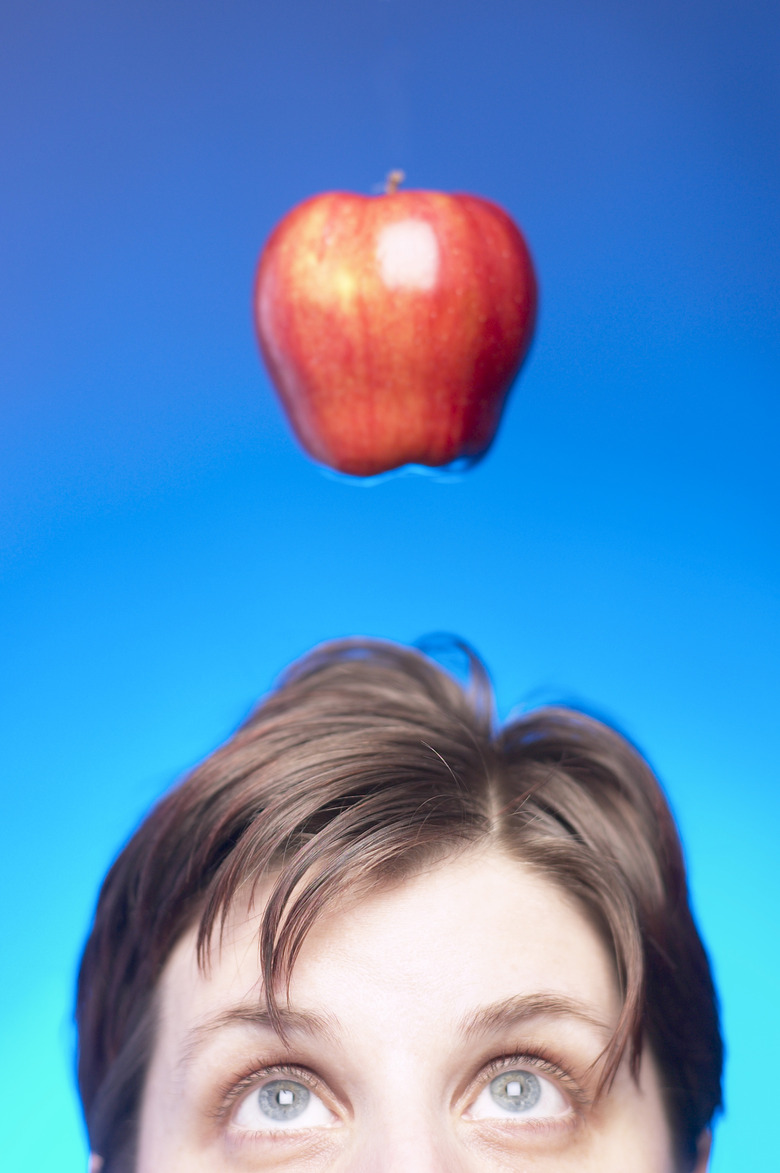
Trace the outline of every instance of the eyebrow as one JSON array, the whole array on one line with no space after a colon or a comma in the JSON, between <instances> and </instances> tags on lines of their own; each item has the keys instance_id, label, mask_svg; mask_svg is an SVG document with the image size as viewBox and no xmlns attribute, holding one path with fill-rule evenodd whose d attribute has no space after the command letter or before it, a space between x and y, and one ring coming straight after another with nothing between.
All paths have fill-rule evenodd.
<instances>
[{"instance_id":1,"label":"eyebrow","mask_svg":"<svg viewBox=\"0 0 780 1173\"><path fill-rule=\"evenodd\" d=\"M457 1024L457 1032L468 1038L492 1034L521 1025L535 1018L575 1018L593 1027L609 1039L613 1029L587 1004L560 994L542 992L515 996L490 1004L462 1017ZM242 1025L279 1035L267 1007L263 1003L235 1005L207 1019L190 1030L186 1036L178 1066L187 1067L204 1044L219 1032L232 1026ZM334 1039L341 1025L335 1016L280 1007L277 1011L279 1024L285 1034Z\"/></svg>"},{"instance_id":2,"label":"eyebrow","mask_svg":"<svg viewBox=\"0 0 780 1173\"><path fill-rule=\"evenodd\" d=\"M459 1029L466 1037L496 1033L502 1030L518 1026L534 1018L573 1018L593 1027L607 1038L611 1037L614 1028L600 1017L592 1006L565 995L548 992L538 992L533 994L514 996L479 1009L465 1016L460 1020Z\"/></svg>"},{"instance_id":3,"label":"eyebrow","mask_svg":"<svg viewBox=\"0 0 780 1173\"><path fill-rule=\"evenodd\" d=\"M188 1066L198 1052L210 1039L223 1030L232 1026L241 1025L249 1026L256 1030L266 1030L280 1038L280 1033L273 1021L267 1007L262 1003L242 1003L228 1008L198 1024L187 1033L177 1066L181 1068ZM278 1006L276 1018L284 1034L331 1038L335 1036L338 1023L334 1017L309 1011L300 1011Z\"/></svg>"}]
</instances>

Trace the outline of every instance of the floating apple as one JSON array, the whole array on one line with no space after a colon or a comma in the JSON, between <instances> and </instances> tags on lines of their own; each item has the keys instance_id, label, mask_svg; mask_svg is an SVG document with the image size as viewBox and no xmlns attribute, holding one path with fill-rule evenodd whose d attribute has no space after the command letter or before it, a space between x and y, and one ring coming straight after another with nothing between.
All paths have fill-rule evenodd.
<instances>
[{"instance_id":1,"label":"floating apple","mask_svg":"<svg viewBox=\"0 0 780 1173\"><path fill-rule=\"evenodd\" d=\"M258 261L254 307L261 351L296 435L311 457L344 473L367 477L409 463L439 466L484 454L496 432L505 399L530 344L538 296L530 253L517 226L500 206L474 195L396 189L400 176L394 172L384 195L370 196L338 192L320 194L296 206L274 229Z\"/></svg>"}]
</instances>

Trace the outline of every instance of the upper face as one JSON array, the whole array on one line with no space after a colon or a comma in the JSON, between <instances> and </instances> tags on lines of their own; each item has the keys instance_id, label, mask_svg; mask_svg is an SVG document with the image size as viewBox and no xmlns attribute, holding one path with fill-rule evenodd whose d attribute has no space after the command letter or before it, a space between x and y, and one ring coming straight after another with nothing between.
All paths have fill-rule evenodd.
<instances>
[{"instance_id":1,"label":"upper face","mask_svg":"<svg viewBox=\"0 0 780 1173\"><path fill-rule=\"evenodd\" d=\"M677 1173L652 1056L643 1057L638 1084L623 1064L609 1093L594 1101L599 1056L617 1020L619 1001L611 959L585 916L551 881L496 852L472 851L390 889L324 914L309 934L293 971L289 1002L281 1002L287 1021L286 1042L273 1033L265 1013L258 967L257 934L259 911L233 919L206 975L196 965L194 931L176 946L161 980L160 1025L142 1104L138 1173L219 1173L262 1170L353 1173L568 1173Z\"/></svg>"}]
</instances>

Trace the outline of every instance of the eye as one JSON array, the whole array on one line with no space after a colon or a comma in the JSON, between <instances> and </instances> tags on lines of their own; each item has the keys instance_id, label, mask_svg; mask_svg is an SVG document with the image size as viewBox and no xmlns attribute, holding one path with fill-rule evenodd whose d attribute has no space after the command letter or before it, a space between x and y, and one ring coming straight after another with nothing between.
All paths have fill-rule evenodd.
<instances>
[{"instance_id":1,"label":"eye","mask_svg":"<svg viewBox=\"0 0 780 1173\"><path fill-rule=\"evenodd\" d=\"M273 1132L329 1126L336 1119L320 1098L303 1082L290 1078L277 1078L266 1081L253 1089L240 1103L233 1119L234 1126L242 1131L263 1132Z\"/></svg>"},{"instance_id":2,"label":"eye","mask_svg":"<svg viewBox=\"0 0 780 1173\"><path fill-rule=\"evenodd\" d=\"M514 1068L498 1074L482 1090L469 1108L468 1114L471 1119L539 1119L565 1116L571 1111L569 1103L553 1082L536 1072L526 1069Z\"/></svg>"}]
</instances>

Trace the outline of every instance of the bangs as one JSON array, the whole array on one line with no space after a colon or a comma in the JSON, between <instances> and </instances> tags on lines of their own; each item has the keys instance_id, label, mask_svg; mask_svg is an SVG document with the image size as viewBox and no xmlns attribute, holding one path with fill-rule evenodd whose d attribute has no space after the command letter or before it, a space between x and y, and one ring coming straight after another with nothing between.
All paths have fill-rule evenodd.
<instances>
[{"instance_id":1,"label":"bangs","mask_svg":"<svg viewBox=\"0 0 780 1173\"><path fill-rule=\"evenodd\" d=\"M278 998L286 996L295 961L312 926L339 903L395 883L468 847L491 846L541 872L577 902L600 931L613 960L623 1005L614 1035L600 1059L599 1088L607 1089L626 1053L635 1075L646 1036L667 1080L670 1121L687 1153L719 1104L722 1052L715 995L707 960L690 911L682 852L671 813L652 769L626 738L599 720L565 707L537 709L498 728L488 674L466 645L438 640L426 646L438 655L465 658L468 670L465 685L423 653L379 641L345 640L319 648L293 667L233 736L159 803L126 846L106 878L79 977L79 1081L94 1150L106 1157L105 1173L115 1173L108 1156L141 1092L144 1069L133 1049L139 1022L148 1021L159 977L176 942L196 925L198 962L207 969L212 946L221 943L228 916L241 906L252 907L260 885L271 888L259 924L259 960L269 1011L281 1035Z\"/></svg>"}]
</instances>

